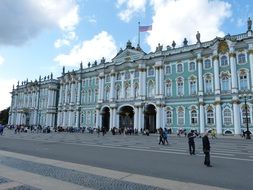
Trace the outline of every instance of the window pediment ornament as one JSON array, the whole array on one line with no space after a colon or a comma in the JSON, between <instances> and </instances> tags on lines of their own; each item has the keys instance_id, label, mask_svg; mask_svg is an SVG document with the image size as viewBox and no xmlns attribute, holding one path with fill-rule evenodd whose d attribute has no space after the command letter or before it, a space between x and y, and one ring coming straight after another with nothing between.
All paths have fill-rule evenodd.
<instances>
[{"instance_id":1,"label":"window pediment ornament","mask_svg":"<svg viewBox=\"0 0 253 190\"><path fill-rule=\"evenodd\" d=\"M218 53L225 54L228 52L229 52L229 48L227 42L225 41L220 41L219 45L218 46Z\"/></svg>"}]
</instances>

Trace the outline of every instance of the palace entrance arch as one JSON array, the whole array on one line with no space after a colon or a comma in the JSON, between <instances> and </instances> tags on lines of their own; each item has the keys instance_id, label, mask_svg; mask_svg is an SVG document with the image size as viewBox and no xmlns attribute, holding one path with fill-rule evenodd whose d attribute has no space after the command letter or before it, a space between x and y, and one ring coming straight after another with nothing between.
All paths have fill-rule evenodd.
<instances>
[{"instance_id":1,"label":"palace entrance arch","mask_svg":"<svg viewBox=\"0 0 253 190\"><path fill-rule=\"evenodd\" d=\"M144 111L144 130L147 129L148 129L150 133L155 133L156 131L156 109L154 105L150 104L146 105L145 104Z\"/></svg>"},{"instance_id":2,"label":"palace entrance arch","mask_svg":"<svg viewBox=\"0 0 253 190\"><path fill-rule=\"evenodd\" d=\"M102 110L102 114L101 112L102 118L102 126L99 127L105 127L106 131L109 131L110 127L110 111L109 107L104 107Z\"/></svg>"},{"instance_id":3,"label":"palace entrance arch","mask_svg":"<svg viewBox=\"0 0 253 190\"><path fill-rule=\"evenodd\" d=\"M134 111L133 107L129 106L124 106L120 108L119 113L119 128L122 129L129 128L133 129L134 127Z\"/></svg>"}]
</instances>

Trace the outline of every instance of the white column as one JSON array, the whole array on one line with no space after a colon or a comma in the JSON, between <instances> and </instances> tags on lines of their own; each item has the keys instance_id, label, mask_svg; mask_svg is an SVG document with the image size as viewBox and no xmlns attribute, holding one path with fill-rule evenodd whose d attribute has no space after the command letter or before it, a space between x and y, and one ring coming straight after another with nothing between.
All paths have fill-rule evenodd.
<instances>
[{"instance_id":1,"label":"white column","mask_svg":"<svg viewBox=\"0 0 253 190\"><path fill-rule=\"evenodd\" d=\"M230 58L231 73L232 89L232 93L236 93L238 92L237 77L236 62L235 63L236 54L233 52L232 52L229 54Z\"/></svg>"},{"instance_id":2,"label":"white column","mask_svg":"<svg viewBox=\"0 0 253 190\"><path fill-rule=\"evenodd\" d=\"M250 69L251 85L251 89L253 92L253 46L252 49L250 49L248 53L249 53L249 57Z\"/></svg>"},{"instance_id":3,"label":"white column","mask_svg":"<svg viewBox=\"0 0 253 190\"><path fill-rule=\"evenodd\" d=\"M104 98L104 88L105 80L104 75L101 80L101 102L103 102Z\"/></svg>"},{"instance_id":4,"label":"white column","mask_svg":"<svg viewBox=\"0 0 253 190\"><path fill-rule=\"evenodd\" d=\"M199 88L198 92L199 96L203 96L203 63L202 59L198 58L200 59L197 59L198 71L198 90Z\"/></svg>"},{"instance_id":5,"label":"white column","mask_svg":"<svg viewBox=\"0 0 253 190\"><path fill-rule=\"evenodd\" d=\"M60 84L59 95L59 100L58 104L61 105L62 103L62 84Z\"/></svg>"},{"instance_id":6,"label":"white column","mask_svg":"<svg viewBox=\"0 0 253 190\"><path fill-rule=\"evenodd\" d=\"M160 86L159 87L160 93L159 94L163 96L164 96L164 87L165 89L164 84L164 70L163 66L161 66L159 72L160 72L159 77L160 75L159 80Z\"/></svg>"},{"instance_id":7,"label":"white column","mask_svg":"<svg viewBox=\"0 0 253 190\"><path fill-rule=\"evenodd\" d=\"M161 124L161 109L160 105L157 105L156 108L156 129L160 129L158 128L162 127Z\"/></svg>"},{"instance_id":8,"label":"white column","mask_svg":"<svg viewBox=\"0 0 253 190\"><path fill-rule=\"evenodd\" d=\"M218 56L216 55L213 56L214 70L214 74L215 90L215 94L220 94L220 88L219 73L219 69Z\"/></svg>"},{"instance_id":9,"label":"white column","mask_svg":"<svg viewBox=\"0 0 253 190\"><path fill-rule=\"evenodd\" d=\"M216 128L217 134L222 134L222 124L221 111L221 107L220 103L216 103L215 107L216 109Z\"/></svg>"},{"instance_id":10,"label":"white column","mask_svg":"<svg viewBox=\"0 0 253 190\"><path fill-rule=\"evenodd\" d=\"M125 84L124 79L125 81L125 75L122 75L121 80L122 78L121 84L122 88L121 95L121 99L124 99L125 97Z\"/></svg>"},{"instance_id":11,"label":"white column","mask_svg":"<svg viewBox=\"0 0 253 190\"><path fill-rule=\"evenodd\" d=\"M143 80L141 84L142 87L143 85L143 90L144 98L146 98L147 94L147 90L146 77L146 69L144 69L143 74Z\"/></svg>"},{"instance_id":12,"label":"white column","mask_svg":"<svg viewBox=\"0 0 253 190\"><path fill-rule=\"evenodd\" d=\"M102 95L101 90L102 86L102 82L101 77L99 77L98 86L99 86L98 89L98 102L102 102L102 98L101 97Z\"/></svg>"},{"instance_id":13,"label":"white column","mask_svg":"<svg viewBox=\"0 0 253 190\"><path fill-rule=\"evenodd\" d=\"M116 118L116 108L113 108L113 113L112 111L113 116L113 120L112 125L113 127L117 127Z\"/></svg>"},{"instance_id":14,"label":"white column","mask_svg":"<svg viewBox=\"0 0 253 190\"><path fill-rule=\"evenodd\" d=\"M130 98L134 98L134 72L130 72L131 88L130 93Z\"/></svg>"},{"instance_id":15,"label":"white column","mask_svg":"<svg viewBox=\"0 0 253 190\"><path fill-rule=\"evenodd\" d=\"M110 88L110 101L114 101L114 97L115 85L115 73L111 73L111 79L110 83L111 81Z\"/></svg>"},{"instance_id":16,"label":"white column","mask_svg":"<svg viewBox=\"0 0 253 190\"><path fill-rule=\"evenodd\" d=\"M68 84L66 82L65 87L65 99L64 103L66 104L68 99Z\"/></svg>"},{"instance_id":17,"label":"white column","mask_svg":"<svg viewBox=\"0 0 253 190\"><path fill-rule=\"evenodd\" d=\"M239 102L235 101L233 103L233 115L234 131L236 135L242 134L241 133L240 118L239 107L238 103Z\"/></svg>"},{"instance_id":18,"label":"white column","mask_svg":"<svg viewBox=\"0 0 253 190\"><path fill-rule=\"evenodd\" d=\"M141 127L144 131L144 126L142 126L142 121L141 123L142 119L141 117L142 115L141 111L142 111L141 107L138 107L138 129L141 129Z\"/></svg>"},{"instance_id":19,"label":"white column","mask_svg":"<svg viewBox=\"0 0 253 190\"><path fill-rule=\"evenodd\" d=\"M100 118L100 116L99 109L96 109L96 122L95 126L96 128L100 127L101 129L101 126L99 122Z\"/></svg>"},{"instance_id":20,"label":"white column","mask_svg":"<svg viewBox=\"0 0 253 190\"><path fill-rule=\"evenodd\" d=\"M202 135L205 131L205 121L204 108L203 103L200 103L200 107L199 111L200 111L199 117L200 123L200 132Z\"/></svg>"},{"instance_id":21,"label":"white column","mask_svg":"<svg viewBox=\"0 0 253 190\"><path fill-rule=\"evenodd\" d=\"M135 107L134 110L134 129L138 129L139 132L140 130L140 129L138 125L138 107Z\"/></svg>"},{"instance_id":22,"label":"white column","mask_svg":"<svg viewBox=\"0 0 253 190\"><path fill-rule=\"evenodd\" d=\"M110 130L113 128L113 109L115 108L110 108L110 126L109 124Z\"/></svg>"},{"instance_id":23,"label":"white column","mask_svg":"<svg viewBox=\"0 0 253 190\"><path fill-rule=\"evenodd\" d=\"M158 96L159 94L159 67L155 67L155 95Z\"/></svg>"},{"instance_id":24,"label":"white column","mask_svg":"<svg viewBox=\"0 0 253 190\"><path fill-rule=\"evenodd\" d=\"M144 95L143 88L142 80L143 76L143 72L142 69L139 69L139 97L142 97Z\"/></svg>"},{"instance_id":25,"label":"white column","mask_svg":"<svg viewBox=\"0 0 253 190\"><path fill-rule=\"evenodd\" d=\"M82 84L80 79L78 82L78 90L77 94L78 92L77 97L77 105L80 105L81 91L81 86ZM95 95L94 94L94 96L95 96Z\"/></svg>"},{"instance_id":26,"label":"white column","mask_svg":"<svg viewBox=\"0 0 253 190\"><path fill-rule=\"evenodd\" d=\"M73 105L74 101L74 97L75 98L74 94L75 84L73 81L70 85L71 85L71 102Z\"/></svg>"}]
</instances>

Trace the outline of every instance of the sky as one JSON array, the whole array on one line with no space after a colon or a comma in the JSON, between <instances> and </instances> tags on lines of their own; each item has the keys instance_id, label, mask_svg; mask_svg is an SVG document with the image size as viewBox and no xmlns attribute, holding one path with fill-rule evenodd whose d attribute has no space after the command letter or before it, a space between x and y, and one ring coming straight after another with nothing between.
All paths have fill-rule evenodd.
<instances>
[{"instance_id":1,"label":"sky","mask_svg":"<svg viewBox=\"0 0 253 190\"><path fill-rule=\"evenodd\" d=\"M18 81L33 81L41 76L49 76L52 72L55 78L60 77L64 65L67 71L78 70L81 61L86 68L89 62L100 61L103 56L108 62L116 55L120 48L124 49L128 40L130 40L135 48L138 42L138 21L141 26L152 25L152 30L140 33L140 46L147 53L154 51L159 42L165 49L167 45L171 45L173 40L177 43L176 47L180 47L185 37L192 44L196 43L196 32L199 31L201 35L201 41L213 40L217 36L222 37L228 33L232 35L246 32L247 26L246 24L248 17L253 18L253 0L217 0L38 0L0 0L0 111L10 106L11 102L11 92L14 84L16 86Z\"/></svg>"}]
</instances>

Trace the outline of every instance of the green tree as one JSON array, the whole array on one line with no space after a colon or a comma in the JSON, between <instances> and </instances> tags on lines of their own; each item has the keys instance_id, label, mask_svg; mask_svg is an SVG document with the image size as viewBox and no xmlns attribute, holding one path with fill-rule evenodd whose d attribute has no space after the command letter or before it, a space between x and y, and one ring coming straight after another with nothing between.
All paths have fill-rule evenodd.
<instances>
[{"instance_id":1,"label":"green tree","mask_svg":"<svg viewBox=\"0 0 253 190\"><path fill-rule=\"evenodd\" d=\"M8 119L10 107L8 107L8 108L1 111L0 112L0 123L4 125L7 124L8 124Z\"/></svg>"}]
</instances>

